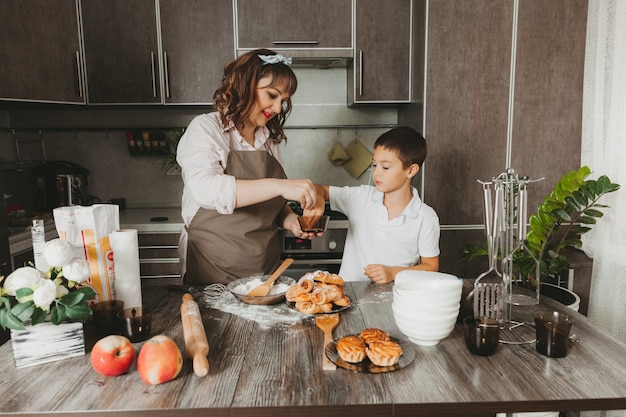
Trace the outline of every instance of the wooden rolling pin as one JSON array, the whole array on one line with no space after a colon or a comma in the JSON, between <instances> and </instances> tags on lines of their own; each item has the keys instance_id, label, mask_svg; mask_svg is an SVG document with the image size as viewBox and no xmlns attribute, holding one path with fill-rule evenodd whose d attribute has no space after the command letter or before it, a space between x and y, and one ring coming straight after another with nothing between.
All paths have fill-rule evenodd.
<instances>
[{"instance_id":1,"label":"wooden rolling pin","mask_svg":"<svg viewBox=\"0 0 626 417\"><path fill-rule=\"evenodd\" d=\"M203 377L207 375L209 371L209 363L207 358L209 351L209 347L198 304L193 299L191 294L187 293L182 296L182 303L180 308L185 344L185 352L186 356L193 360L193 369L195 374L199 377Z\"/></svg>"}]
</instances>

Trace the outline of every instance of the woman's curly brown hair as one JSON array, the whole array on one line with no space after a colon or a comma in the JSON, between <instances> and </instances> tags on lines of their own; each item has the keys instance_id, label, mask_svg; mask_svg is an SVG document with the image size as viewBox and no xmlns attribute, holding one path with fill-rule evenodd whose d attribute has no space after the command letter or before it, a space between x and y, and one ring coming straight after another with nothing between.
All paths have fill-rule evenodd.
<instances>
[{"instance_id":1,"label":"woman's curly brown hair","mask_svg":"<svg viewBox=\"0 0 626 417\"><path fill-rule=\"evenodd\" d=\"M255 103L258 81L266 76L270 76L272 80L269 86L284 85L286 89L285 93L289 95L281 109L281 112L271 119L266 125L269 130L271 139L277 144L286 138L283 129L286 119L292 108L291 97L297 89L297 79L290 67L283 63L263 65L263 62L258 55L277 55L274 51L266 49L259 49L245 54L225 66L222 84L214 94L214 104L221 117L222 125L227 126L231 122L241 131L252 112Z\"/></svg>"}]
</instances>

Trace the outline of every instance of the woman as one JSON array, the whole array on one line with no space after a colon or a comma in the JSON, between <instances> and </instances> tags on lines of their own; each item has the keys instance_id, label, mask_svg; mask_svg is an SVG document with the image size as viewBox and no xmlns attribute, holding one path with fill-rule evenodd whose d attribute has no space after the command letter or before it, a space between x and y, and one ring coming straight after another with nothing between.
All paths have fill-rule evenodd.
<instances>
[{"instance_id":1,"label":"woman","mask_svg":"<svg viewBox=\"0 0 626 417\"><path fill-rule=\"evenodd\" d=\"M276 232L280 226L290 230L298 237L307 238L313 236L301 231L296 215L286 203L286 199L298 201L306 210L315 207L316 193L311 180L287 180L283 170L279 144L286 138L282 128L291 108L291 97L297 89L297 80L289 65L291 60L269 50L255 50L226 65L222 85L214 94L215 112L198 116L191 122L179 143L177 151L177 162L181 166L184 185L182 200L182 216L186 226L180 245L181 258L186 269L185 283L226 283L234 279L260 273L271 273L280 263L280 243Z\"/></svg>"}]
</instances>

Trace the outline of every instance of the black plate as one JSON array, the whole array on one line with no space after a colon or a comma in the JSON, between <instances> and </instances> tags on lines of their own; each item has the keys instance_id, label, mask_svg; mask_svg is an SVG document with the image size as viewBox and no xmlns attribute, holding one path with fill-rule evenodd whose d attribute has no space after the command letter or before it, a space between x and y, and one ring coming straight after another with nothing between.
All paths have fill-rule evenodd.
<instances>
[{"instance_id":1,"label":"black plate","mask_svg":"<svg viewBox=\"0 0 626 417\"><path fill-rule=\"evenodd\" d=\"M317 313L311 314L303 313L296 309L295 306L296 303L291 301L286 301L287 306L292 309L301 313L302 314L312 315L319 314L328 314L337 313L345 310L350 308L352 305L352 301L350 298L350 304L347 306L338 306L333 304L333 308L331 311L327 312Z\"/></svg>"},{"instance_id":2,"label":"black plate","mask_svg":"<svg viewBox=\"0 0 626 417\"><path fill-rule=\"evenodd\" d=\"M340 358L335 347L339 339L335 339L326 345L325 352L329 360L339 367L355 372L375 374L376 373L383 373L395 371L406 367L412 363L415 358L415 351L413 345L409 342L405 340L400 340L394 337L390 337L391 340L400 344L403 352L397 363L391 366L378 366L373 364L367 357L360 363L349 363Z\"/></svg>"}]
</instances>

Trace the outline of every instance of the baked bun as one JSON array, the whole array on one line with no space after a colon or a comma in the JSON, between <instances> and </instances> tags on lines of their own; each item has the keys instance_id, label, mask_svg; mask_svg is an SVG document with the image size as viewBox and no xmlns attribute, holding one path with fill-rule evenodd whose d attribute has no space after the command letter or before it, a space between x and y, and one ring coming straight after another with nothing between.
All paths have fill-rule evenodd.
<instances>
[{"instance_id":1,"label":"baked bun","mask_svg":"<svg viewBox=\"0 0 626 417\"><path fill-rule=\"evenodd\" d=\"M310 301L311 301L311 293L302 293L304 294L300 294L297 296L292 300L287 300L289 301L293 301L297 303L299 302Z\"/></svg>"},{"instance_id":2,"label":"baked bun","mask_svg":"<svg viewBox=\"0 0 626 417\"><path fill-rule=\"evenodd\" d=\"M346 307L350 305L351 304L350 299L348 296L345 295L341 298L332 302L339 307Z\"/></svg>"},{"instance_id":3,"label":"baked bun","mask_svg":"<svg viewBox=\"0 0 626 417\"><path fill-rule=\"evenodd\" d=\"M301 277L297 284L303 292L303 293L307 293L312 291L314 287L314 281L311 276L304 275L306 276Z\"/></svg>"},{"instance_id":4,"label":"baked bun","mask_svg":"<svg viewBox=\"0 0 626 417\"><path fill-rule=\"evenodd\" d=\"M315 285L314 279L310 275L301 277L299 281L295 284L291 285L287 290L285 296L287 301L296 302L300 301L304 301L301 296L301 295L310 293L313 289ZM305 300L308 301L308 299Z\"/></svg>"},{"instance_id":5,"label":"baked bun","mask_svg":"<svg viewBox=\"0 0 626 417\"><path fill-rule=\"evenodd\" d=\"M313 272L313 278L315 281L330 284L341 286L345 285L343 278L336 274L330 273L326 271L320 271L322 270Z\"/></svg>"},{"instance_id":6,"label":"baked bun","mask_svg":"<svg viewBox=\"0 0 626 417\"><path fill-rule=\"evenodd\" d=\"M313 272L308 272L301 277L298 282L287 289L286 296L287 301L295 303L294 308L304 314L316 314L322 312L331 312L334 306L341 307L346 307L350 305L351 301L344 293L344 282L342 278L336 274L332 274L327 271L318 270ZM310 303L316 304L318 307L311 306Z\"/></svg>"},{"instance_id":7,"label":"baked bun","mask_svg":"<svg viewBox=\"0 0 626 417\"><path fill-rule=\"evenodd\" d=\"M333 308L333 304L329 302L330 303L327 303L319 305L319 307L322 313L329 313L331 312Z\"/></svg>"},{"instance_id":8,"label":"baked bun","mask_svg":"<svg viewBox=\"0 0 626 417\"><path fill-rule=\"evenodd\" d=\"M360 337L354 335L350 335L342 338L337 341L336 348L338 354L340 358L349 363L358 363L364 360L366 356L366 345Z\"/></svg>"},{"instance_id":9,"label":"baked bun","mask_svg":"<svg viewBox=\"0 0 626 417\"><path fill-rule=\"evenodd\" d=\"M305 314L314 314L322 312L321 307L317 304L313 303L309 301L305 301L303 302L296 302L295 307L297 310Z\"/></svg>"},{"instance_id":10,"label":"baked bun","mask_svg":"<svg viewBox=\"0 0 626 417\"><path fill-rule=\"evenodd\" d=\"M319 305L329 303L330 301L327 296L327 294L324 290L320 288L316 288L310 295L310 301L314 303Z\"/></svg>"},{"instance_id":11,"label":"baked bun","mask_svg":"<svg viewBox=\"0 0 626 417\"><path fill-rule=\"evenodd\" d=\"M376 328L366 328L359 335L368 346L375 341L382 341L389 340L389 334L380 329Z\"/></svg>"},{"instance_id":12,"label":"baked bun","mask_svg":"<svg viewBox=\"0 0 626 417\"><path fill-rule=\"evenodd\" d=\"M381 366L391 366L397 363L402 354L402 348L398 343L391 340L377 340L370 343L366 350L366 355L374 365Z\"/></svg>"}]
</instances>

